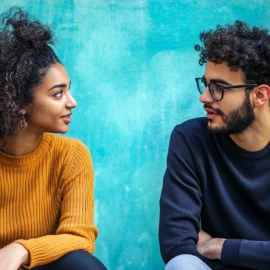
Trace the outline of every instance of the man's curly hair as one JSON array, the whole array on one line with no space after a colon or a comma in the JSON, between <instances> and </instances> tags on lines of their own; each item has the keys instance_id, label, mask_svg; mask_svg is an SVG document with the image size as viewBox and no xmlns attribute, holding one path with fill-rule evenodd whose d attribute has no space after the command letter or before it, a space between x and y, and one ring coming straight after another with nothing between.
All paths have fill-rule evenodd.
<instances>
[{"instance_id":1,"label":"man's curly hair","mask_svg":"<svg viewBox=\"0 0 270 270\"><path fill-rule=\"evenodd\" d=\"M228 25L225 27L217 26L216 30L212 30L200 33L200 39L204 46L195 45L195 49L200 52L199 64L202 65L209 61L219 64L226 62L232 71L236 71L240 68L244 72L246 83L266 84L270 86L270 36L267 29L260 29L256 27L250 27L242 21L237 21L232 25Z\"/></svg>"},{"instance_id":2,"label":"man's curly hair","mask_svg":"<svg viewBox=\"0 0 270 270\"><path fill-rule=\"evenodd\" d=\"M29 15L17 7L12 7L8 12L1 15L1 19L2 26L0 30L0 140L4 139L8 136L15 136L22 126L23 117L20 111L28 106L33 100L35 89L41 82L49 68L54 64L60 61L53 50L50 46L54 44L54 40L52 32L48 26L42 24L36 20L30 20Z\"/></svg>"}]
</instances>

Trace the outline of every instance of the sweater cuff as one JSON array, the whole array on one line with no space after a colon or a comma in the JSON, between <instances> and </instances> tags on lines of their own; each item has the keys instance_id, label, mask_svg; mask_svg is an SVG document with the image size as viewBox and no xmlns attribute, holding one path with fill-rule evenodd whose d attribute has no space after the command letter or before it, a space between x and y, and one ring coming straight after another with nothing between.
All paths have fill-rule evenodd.
<instances>
[{"instance_id":1,"label":"sweater cuff","mask_svg":"<svg viewBox=\"0 0 270 270\"><path fill-rule=\"evenodd\" d=\"M223 245L221 256L221 260L224 264L229 265L237 266L241 266L240 257L239 259L239 254L241 242L243 240L229 239L230 240L226 239Z\"/></svg>"}]
</instances>

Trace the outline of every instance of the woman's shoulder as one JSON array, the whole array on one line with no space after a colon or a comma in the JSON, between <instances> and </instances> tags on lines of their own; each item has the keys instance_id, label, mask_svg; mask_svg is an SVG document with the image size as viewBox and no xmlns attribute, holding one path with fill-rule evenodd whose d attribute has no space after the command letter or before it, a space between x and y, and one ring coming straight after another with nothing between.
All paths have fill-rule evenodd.
<instances>
[{"instance_id":1,"label":"woman's shoulder","mask_svg":"<svg viewBox=\"0 0 270 270\"><path fill-rule=\"evenodd\" d=\"M83 155L89 155L89 150L87 146L81 141L77 139L73 138L65 137L60 135L49 133L44 133L43 137L44 137L45 142L46 140L49 145L49 148L54 152L63 154L74 155L77 153L79 153Z\"/></svg>"},{"instance_id":2,"label":"woman's shoulder","mask_svg":"<svg viewBox=\"0 0 270 270\"><path fill-rule=\"evenodd\" d=\"M54 164L54 168L59 172L59 180L61 184L61 188L65 186L79 175L82 173L88 173L92 178L93 172L93 168L92 159L89 151L86 145L81 141L77 139L49 133L43 133L43 139L49 142L49 151L47 151L47 158L52 160L51 164ZM84 180L87 181L87 178Z\"/></svg>"},{"instance_id":3,"label":"woman's shoulder","mask_svg":"<svg viewBox=\"0 0 270 270\"><path fill-rule=\"evenodd\" d=\"M51 146L52 145L55 145L65 147L76 147L79 145L83 145L86 147L84 143L78 139L74 138L66 137L56 134L50 133L44 133L44 135L43 135L45 140L50 141Z\"/></svg>"}]
</instances>

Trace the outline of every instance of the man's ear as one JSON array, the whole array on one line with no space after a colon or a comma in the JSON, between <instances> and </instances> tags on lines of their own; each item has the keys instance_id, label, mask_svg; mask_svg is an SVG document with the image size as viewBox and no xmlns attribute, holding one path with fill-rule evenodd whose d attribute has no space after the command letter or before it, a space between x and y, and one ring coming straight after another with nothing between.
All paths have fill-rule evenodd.
<instances>
[{"instance_id":1,"label":"man's ear","mask_svg":"<svg viewBox=\"0 0 270 270\"><path fill-rule=\"evenodd\" d=\"M263 84L258 86L254 89L254 104L256 107L260 107L267 103L268 104L270 96L270 86Z\"/></svg>"}]
</instances>

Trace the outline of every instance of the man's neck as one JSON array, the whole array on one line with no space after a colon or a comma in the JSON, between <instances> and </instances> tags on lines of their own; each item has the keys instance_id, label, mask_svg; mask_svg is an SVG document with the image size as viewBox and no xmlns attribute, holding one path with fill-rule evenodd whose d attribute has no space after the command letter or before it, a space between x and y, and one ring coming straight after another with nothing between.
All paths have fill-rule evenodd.
<instances>
[{"instance_id":1,"label":"man's neck","mask_svg":"<svg viewBox=\"0 0 270 270\"><path fill-rule=\"evenodd\" d=\"M241 148L251 152L258 151L262 149L267 146L270 141L270 119L263 119L263 124L262 121L255 120L257 121L250 127L245 131L240 134L234 134L230 135L231 139Z\"/></svg>"}]
</instances>

